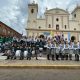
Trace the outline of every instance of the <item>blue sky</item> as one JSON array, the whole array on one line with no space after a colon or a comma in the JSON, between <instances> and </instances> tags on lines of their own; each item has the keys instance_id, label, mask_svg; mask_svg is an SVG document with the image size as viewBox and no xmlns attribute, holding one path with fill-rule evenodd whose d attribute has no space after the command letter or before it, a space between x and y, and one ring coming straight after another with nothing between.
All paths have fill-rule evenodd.
<instances>
[{"instance_id":1,"label":"blue sky","mask_svg":"<svg viewBox=\"0 0 80 80\"><path fill-rule=\"evenodd\" d=\"M25 28L27 25L28 9L27 11L28 7L28 4L34 1L32 0L0 0L0 21L1 21L8 25L12 28L19 32L24 34L25 35L26 34L25 29ZM62 9L66 9L64 10L68 9L70 13L74 8L75 8L77 4L79 5L80 4L80 0L34 0L37 4L38 2L39 10L39 14L38 12L39 17L41 14L42 16L45 11L46 7L49 9L57 7Z\"/></svg>"}]
</instances>

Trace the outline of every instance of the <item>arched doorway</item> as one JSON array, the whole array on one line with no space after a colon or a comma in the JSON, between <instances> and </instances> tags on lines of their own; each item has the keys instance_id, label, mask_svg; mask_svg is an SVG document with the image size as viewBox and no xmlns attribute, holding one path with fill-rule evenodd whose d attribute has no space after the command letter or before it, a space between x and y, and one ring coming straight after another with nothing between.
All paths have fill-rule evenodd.
<instances>
[{"instance_id":1,"label":"arched doorway","mask_svg":"<svg viewBox=\"0 0 80 80\"><path fill-rule=\"evenodd\" d=\"M76 41L76 37L75 36L71 36L71 40L73 43L75 39Z\"/></svg>"},{"instance_id":2,"label":"arched doorway","mask_svg":"<svg viewBox=\"0 0 80 80\"><path fill-rule=\"evenodd\" d=\"M39 37L39 38L43 38L44 40L44 35L42 33Z\"/></svg>"}]
</instances>

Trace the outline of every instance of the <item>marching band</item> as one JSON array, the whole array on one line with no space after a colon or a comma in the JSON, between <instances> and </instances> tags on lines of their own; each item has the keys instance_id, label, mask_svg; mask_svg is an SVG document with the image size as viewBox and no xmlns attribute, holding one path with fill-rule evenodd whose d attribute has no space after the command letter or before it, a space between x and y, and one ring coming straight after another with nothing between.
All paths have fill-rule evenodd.
<instances>
[{"instance_id":1,"label":"marching band","mask_svg":"<svg viewBox=\"0 0 80 80\"><path fill-rule=\"evenodd\" d=\"M63 40L59 42L56 41L51 39L45 40L47 39L38 38L35 40L36 39L32 40L34 39L31 40L27 39L27 41L25 41L21 40L20 42L16 41L14 41L10 43L4 45L5 47L4 46L5 55L7 55L7 59L15 59L19 57L20 60L23 60L25 57L27 60L31 60L32 56L33 57L37 58L35 59L38 60L38 56L43 57L41 56L46 55L43 53L46 53L47 57L47 60L51 60L49 59L56 60L73 60L73 55L75 55L75 61L79 61L80 49L80 42L69 42L68 44L68 41L65 41ZM1 53L1 48L0 51Z\"/></svg>"}]
</instances>

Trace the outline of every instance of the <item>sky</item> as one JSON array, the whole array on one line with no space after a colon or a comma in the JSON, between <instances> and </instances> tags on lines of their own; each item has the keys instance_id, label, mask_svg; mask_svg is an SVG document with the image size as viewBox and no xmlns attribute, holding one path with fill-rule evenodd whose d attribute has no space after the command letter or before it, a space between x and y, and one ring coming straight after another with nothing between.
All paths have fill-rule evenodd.
<instances>
[{"instance_id":1,"label":"sky","mask_svg":"<svg viewBox=\"0 0 80 80\"><path fill-rule=\"evenodd\" d=\"M33 0L0 0L0 21L4 22L6 24L20 33L24 35L26 35L26 33L25 29L27 26L28 12L28 4L33 2ZM71 13L74 8L78 5L80 5L80 0L34 0L36 4L37 2L39 10L38 12L38 16L39 16L43 15L46 9L46 8L50 9L58 7L59 8L66 10L66 9Z\"/></svg>"}]
</instances>

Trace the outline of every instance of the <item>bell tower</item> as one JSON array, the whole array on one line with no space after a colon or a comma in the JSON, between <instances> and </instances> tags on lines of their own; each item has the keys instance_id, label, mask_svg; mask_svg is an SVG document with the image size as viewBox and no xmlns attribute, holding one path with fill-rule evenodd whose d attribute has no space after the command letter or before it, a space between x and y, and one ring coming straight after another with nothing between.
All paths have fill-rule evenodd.
<instances>
[{"instance_id":1,"label":"bell tower","mask_svg":"<svg viewBox=\"0 0 80 80\"><path fill-rule=\"evenodd\" d=\"M32 28L33 29L37 27L36 24L37 26L37 20L38 8L38 4L36 4L33 0L33 3L29 4L28 5L28 18L27 25L28 23L27 28Z\"/></svg>"},{"instance_id":2,"label":"bell tower","mask_svg":"<svg viewBox=\"0 0 80 80\"><path fill-rule=\"evenodd\" d=\"M78 6L73 10L72 15L72 19L78 21L79 21L80 24L80 5L76 5Z\"/></svg>"}]
</instances>

